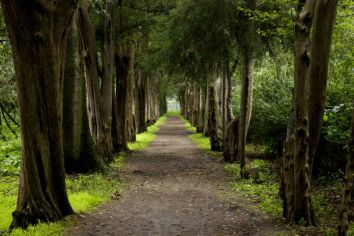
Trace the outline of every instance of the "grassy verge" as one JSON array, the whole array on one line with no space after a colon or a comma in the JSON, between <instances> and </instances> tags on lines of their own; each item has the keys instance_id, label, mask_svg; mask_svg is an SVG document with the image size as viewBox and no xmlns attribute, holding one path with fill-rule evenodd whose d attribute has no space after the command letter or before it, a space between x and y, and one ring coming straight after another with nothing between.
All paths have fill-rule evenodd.
<instances>
[{"instance_id":1,"label":"grassy verge","mask_svg":"<svg viewBox=\"0 0 354 236\"><path fill-rule=\"evenodd\" d=\"M213 151L212 152L209 138L205 136L201 133L197 133L196 131L196 127L193 127L188 121L181 117L182 120L186 128L191 134L187 136L193 141L191 142L195 143L198 148L202 150L208 155L212 157L218 157L218 158L222 157L222 153L220 152Z\"/></svg>"},{"instance_id":2,"label":"grassy verge","mask_svg":"<svg viewBox=\"0 0 354 236\"><path fill-rule=\"evenodd\" d=\"M111 165L112 169L110 172L105 174L99 173L85 175L67 176L66 182L69 200L74 210L78 215L88 213L93 211L98 207L111 200L111 195L117 191L120 192L126 185L119 180L117 173L123 168L126 155L125 153L120 153ZM12 220L11 213L15 210L17 197L19 165L20 161L20 144L18 139L12 138L1 146L0 153L0 235L10 235L8 229ZM65 235L68 229L78 221L78 216L70 216L61 221L53 223L43 223L29 227L26 231L18 229L12 232L11 235L19 236L26 235L44 236L55 235ZM134 143L129 143L129 148L134 151L143 149L149 145L155 138L160 125L166 121L167 117L162 117L153 125L148 127L148 131L137 135L137 141Z\"/></svg>"},{"instance_id":3,"label":"grassy verge","mask_svg":"<svg viewBox=\"0 0 354 236\"><path fill-rule=\"evenodd\" d=\"M128 143L128 146L130 150L135 151L141 150L145 148L156 138L156 134L155 133L159 130L159 126L160 126L166 122L167 118L166 116L162 116L157 120L155 124L148 127L146 132L139 134L137 134L136 138L136 142L130 143Z\"/></svg>"},{"instance_id":4,"label":"grassy verge","mask_svg":"<svg viewBox=\"0 0 354 236\"><path fill-rule=\"evenodd\" d=\"M248 167L251 171L250 179L240 179L240 164L225 164L225 171L233 174L234 177L231 183L231 187L235 194L239 194L254 203L255 207L269 214L275 219L282 221L282 203L279 196L280 173L278 160L271 160L266 158L266 147L262 146L256 146L251 144L246 146L246 154L249 159ZM338 209L341 203L343 182L342 176L344 175L340 173L327 177L320 177L313 181L312 186L313 205L319 222L320 227L306 227L302 225L296 226L292 226L292 235L336 235L336 229L338 218ZM183 120L186 127L191 133L189 137L196 145L208 155L221 157L221 153L211 151L209 139L201 134L196 132L196 129L188 121ZM347 235L354 235L354 226L352 222ZM350 215L354 215L353 210Z\"/></svg>"}]
</instances>

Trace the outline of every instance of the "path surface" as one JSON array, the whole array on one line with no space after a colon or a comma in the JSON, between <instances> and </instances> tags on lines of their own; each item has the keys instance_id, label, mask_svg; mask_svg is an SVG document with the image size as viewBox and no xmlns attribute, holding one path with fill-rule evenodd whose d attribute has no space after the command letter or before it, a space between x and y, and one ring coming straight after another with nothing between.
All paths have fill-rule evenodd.
<instances>
[{"instance_id":1,"label":"path surface","mask_svg":"<svg viewBox=\"0 0 354 236\"><path fill-rule=\"evenodd\" d=\"M127 159L127 165L123 174L124 178L129 184L129 188L124 191L121 198L102 207L96 212L86 217L81 224L74 229L71 234L76 236L83 235L164 235L168 236L177 235L209 235L213 236L222 235L287 235L283 229L275 223L265 214L254 210L247 201L239 197L229 198L227 182L231 179L223 170L223 164L207 157L187 138L188 133L178 117L169 117L166 124L162 125L154 142L146 149L136 153Z\"/></svg>"}]
</instances>

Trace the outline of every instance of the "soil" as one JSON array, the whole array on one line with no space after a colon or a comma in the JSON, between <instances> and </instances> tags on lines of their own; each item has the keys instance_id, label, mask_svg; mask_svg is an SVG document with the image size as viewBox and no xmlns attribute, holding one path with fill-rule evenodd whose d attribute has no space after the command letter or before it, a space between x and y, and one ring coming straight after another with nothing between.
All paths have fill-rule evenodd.
<instances>
[{"instance_id":1,"label":"soil","mask_svg":"<svg viewBox=\"0 0 354 236\"><path fill-rule=\"evenodd\" d=\"M80 236L85 235L165 235L169 236L176 235L260 235L290 235L284 225L275 221L271 217L264 213L256 210L253 204L231 190L229 183L233 177L223 171L224 163L214 158L210 158L197 148L187 137L189 133L185 128L181 120L177 117L169 117L166 123L160 127L156 138L149 147L141 151L134 153L127 158L127 164L121 175L124 181L128 181L129 187L122 192L118 200L114 200L100 208L95 212L84 217L81 223L72 230L70 235Z\"/></svg>"}]
</instances>

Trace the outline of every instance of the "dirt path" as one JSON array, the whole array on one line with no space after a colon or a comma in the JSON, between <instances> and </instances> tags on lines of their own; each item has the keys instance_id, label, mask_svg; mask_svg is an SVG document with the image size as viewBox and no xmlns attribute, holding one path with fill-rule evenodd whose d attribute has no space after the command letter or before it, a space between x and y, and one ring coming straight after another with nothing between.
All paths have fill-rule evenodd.
<instances>
[{"instance_id":1,"label":"dirt path","mask_svg":"<svg viewBox=\"0 0 354 236\"><path fill-rule=\"evenodd\" d=\"M177 235L209 235L213 236L220 235L287 235L286 231L276 224L265 214L252 209L247 201L238 197L229 198L227 183L230 177L223 170L223 164L207 157L197 149L193 143L187 138L188 133L185 129L180 119L176 117L169 117L165 125L161 126L156 139L149 147L142 151L134 154L127 159L127 166L124 171L124 179L128 182L130 187L122 193L121 198L102 207L96 212L86 217L80 225L74 229L71 235L164 235L168 236Z\"/></svg>"}]
</instances>

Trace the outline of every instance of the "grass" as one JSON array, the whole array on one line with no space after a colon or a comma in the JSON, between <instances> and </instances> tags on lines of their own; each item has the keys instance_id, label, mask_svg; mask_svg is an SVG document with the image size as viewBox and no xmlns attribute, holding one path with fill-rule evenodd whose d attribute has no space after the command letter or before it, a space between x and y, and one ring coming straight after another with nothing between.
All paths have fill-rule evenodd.
<instances>
[{"instance_id":1,"label":"grass","mask_svg":"<svg viewBox=\"0 0 354 236\"><path fill-rule=\"evenodd\" d=\"M159 130L159 126L160 126L166 122L167 118L166 116L162 116L157 120L155 124L148 127L146 132L139 134L137 134L136 138L136 142L130 143L128 143L128 148L132 151L136 151L141 150L145 148L156 138L156 134L155 133Z\"/></svg>"},{"instance_id":2,"label":"grass","mask_svg":"<svg viewBox=\"0 0 354 236\"><path fill-rule=\"evenodd\" d=\"M41 223L35 226L31 226L26 230L16 229L10 234L8 230L12 220L11 214L15 210L17 198L19 165L20 161L20 143L18 138L13 137L5 142L1 143L0 156L0 207L1 211L0 218L0 234L15 236L32 235L36 236L65 235L68 229L74 225L78 220L78 216L70 216L61 221L52 223ZM126 155L125 153L120 153L111 165L112 169L109 173L104 174L98 173L83 175L68 176L66 179L66 184L70 203L76 213L80 215L94 211L97 207L111 200L111 194L117 191L121 191L126 185L119 180L117 172L123 168ZM166 122L167 117L163 116L153 125L148 127L147 132L137 135L137 142L128 144L129 148L134 151L143 149L149 145L156 137L155 133L159 130L159 126Z\"/></svg>"},{"instance_id":3,"label":"grass","mask_svg":"<svg viewBox=\"0 0 354 236\"><path fill-rule=\"evenodd\" d=\"M211 146L209 138L205 136L201 133L197 133L196 131L196 127L194 127L186 120L182 117L181 118L186 128L191 134L187 137L192 140L192 141L198 148L202 150L208 155L212 157L216 157L220 158L222 155L222 153L220 152L213 151L211 150Z\"/></svg>"},{"instance_id":4,"label":"grass","mask_svg":"<svg viewBox=\"0 0 354 236\"><path fill-rule=\"evenodd\" d=\"M246 167L254 174L248 179L240 179L240 164L226 164L224 168L226 172L232 173L234 177L231 183L231 187L235 194L239 194L253 203L255 207L269 214L275 219L282 221L282 203L279 197L280 172L277 160L273 160L266 159L266 152L267 148L264 146L256 146L251 144L246 146L246 154L250 161ZM310 227L306 227L302 225L296 226L292 226L292 235L336 235L336 229L338 218L338 209L342 199L343 173L338 173L331 176L320 177L313 181L312 186L313 205L320 225L318 228ZM196 145L208 155L221 157L221 153L211 151L209 139L200 133L196 133L195 127L191 126L189 122L183 119L185 126L192 133L188 136ZM347 235L354 235L354 224L350 224Z\"/></svg>"},{"instance_id":5,"label":"grass","mask_svg":"<svg viewBox=\"0 0 354 236\"><path fill-rule=\"evenodd\" d=\"M247 179L240 179L240 164L227 164L225 167L225 171L233 174L235 178L232 184L232 189L245 197L255 203L257 203L259 208L275 217L279 217L282 213L281 201L278 196L279 186L278 180L279 176L276 170L275 164L264 160L259 160L257 159L252 161L248 164L248 168L253 171L253 177L251 174L251 178Z\"/></svg>"}]
</instances>

